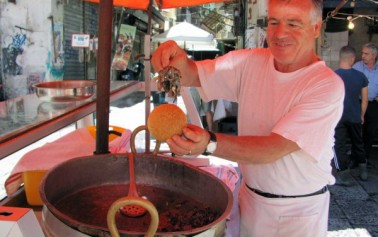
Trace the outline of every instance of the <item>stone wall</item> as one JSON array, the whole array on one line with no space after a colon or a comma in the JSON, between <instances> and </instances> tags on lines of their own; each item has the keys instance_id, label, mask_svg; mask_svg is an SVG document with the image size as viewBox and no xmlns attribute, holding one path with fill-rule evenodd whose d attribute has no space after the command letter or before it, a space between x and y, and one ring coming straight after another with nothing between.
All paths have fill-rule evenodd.
<instances>
[{"instance_id":1,"label":"stone wall","mask_svg":"<svg viewBox=\"0 0 378 237\"><path fill-rule=\"evenodd\" d=\"M33 92L31 85L37 82L60 79L51 77L50 72L51 64L57 61L50 55L54 55L51 50L54 50L54 39L59 44L60 37L53 37L57 35L52 26L57 26L62 25L62 17L63 8L59 1L53 0L17 0L16 3L11 3L5 0L0 0L0 41L1 75L3 90L3 99L9 99L24 95ZM52 15L55 20L53 25Z\"/></svg>"}]
</instances>

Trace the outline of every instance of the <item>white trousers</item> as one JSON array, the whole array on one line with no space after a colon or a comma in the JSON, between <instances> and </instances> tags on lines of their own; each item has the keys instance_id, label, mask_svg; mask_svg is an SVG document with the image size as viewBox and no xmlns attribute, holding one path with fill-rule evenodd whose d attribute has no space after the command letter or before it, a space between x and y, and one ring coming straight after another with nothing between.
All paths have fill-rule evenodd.
<instances>
[{"instance_id":1,"label":"white trousers","mask_svg":"<svg viewBox=\"0 0 378 237\"><path fill-rule=\"evenodd\" d=\"M329 206L330 202L330 195L329 191L322 194L308 197L294 198L265 198L253 192L246 187L245 183L241 183L239 198L239 204L241 217L240 220L240 237L323 237L327 236Z\"/></svg>"}]
</instances>

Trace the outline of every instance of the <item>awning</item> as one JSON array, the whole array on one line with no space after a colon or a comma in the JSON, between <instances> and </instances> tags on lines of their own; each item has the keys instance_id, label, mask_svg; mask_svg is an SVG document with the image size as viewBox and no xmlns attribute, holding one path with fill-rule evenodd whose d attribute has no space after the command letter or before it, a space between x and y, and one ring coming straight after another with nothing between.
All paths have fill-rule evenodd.
<instances>
[{"instance_id":1,"label":"awning","mask_svg":"<svg viewBox=\"0 0 378 237\"><path fill-rule=\"evenodd\" d=\"M186 22L182 22L173 26L166 31L158 35L152 37L152 42L164 42L169 40L173 40L177 42L182 48L193 51L219 51L216 47L217 43L212 33L210 33L192 24Z\"/></svg>"},{"instance_id":2,"label":"awning","mask_svg":"<svg viewBox=\"0 0 378 237\"><path fill-rule=\"evenodd\" d=\"M196 6L205 4L223 2L228 2L226 1L232 2L232 0L154 0L154 3L158 8L163 9L174 8L185 7ZM149 1L147 0L113 0L113 5L116 6L125 7L134 9L147 10L149 5ZM99 3L100 0L85 0L83 1L94 2Z\"/></svg>"},{"instance_id":3,"label":"awning","mask_svg":"<svg viewBox=\"0 0 378 237\"><path fill-rule=\"evenodd\" d=\"M168 40L181 41L187 41L208 42L212 42L214 38L214 36L210 33L194 25L187 22L182 22L173 26L166 31L158 35L152 37L152 42L164 42Z\"/></svg>"}]
</instances>

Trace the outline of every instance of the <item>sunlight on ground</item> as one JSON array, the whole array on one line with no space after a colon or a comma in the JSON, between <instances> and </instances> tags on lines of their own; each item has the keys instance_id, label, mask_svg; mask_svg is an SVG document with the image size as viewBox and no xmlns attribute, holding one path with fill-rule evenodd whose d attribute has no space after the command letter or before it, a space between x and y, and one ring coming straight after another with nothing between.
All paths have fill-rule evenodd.
<instances>
[{"instance_id":1,"label":"sunlight on ground","mask_svg":"<svg viewBox=\"0 0 378 237\"><path fill-rule=\"evenodd\" d=\"M352 229L348 228L348 229L333 231L328 231L327 236L328 237L372 237L366 229L360 228Z\"/></svg>"}]
</instances>

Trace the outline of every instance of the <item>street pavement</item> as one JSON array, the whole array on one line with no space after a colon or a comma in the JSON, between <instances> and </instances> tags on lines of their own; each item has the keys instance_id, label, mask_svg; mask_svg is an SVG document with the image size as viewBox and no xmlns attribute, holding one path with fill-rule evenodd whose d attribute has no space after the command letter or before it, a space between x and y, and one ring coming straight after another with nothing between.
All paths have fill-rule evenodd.
<instances>
[{"instance_id":1,"label":"street pavement","mask_svg":"<svg viewBox=\"0 0 378 237\"><path fill-rule=\"evenodd\" d=\"M351 170L351 180L353 184L351 187L347 187L335 185L329 187L331 194L331 201L329 217L329 232L327 236L334 237L378 237L378 147L373 147L373 153L369 162L368 171L369 172L367 181L362 181L359 177L358 168Z\"/></svg>"}]
</instances>

